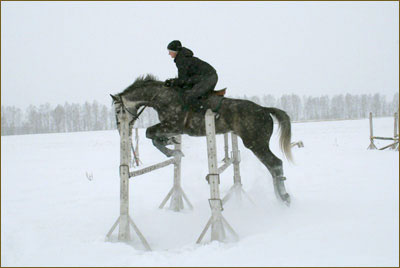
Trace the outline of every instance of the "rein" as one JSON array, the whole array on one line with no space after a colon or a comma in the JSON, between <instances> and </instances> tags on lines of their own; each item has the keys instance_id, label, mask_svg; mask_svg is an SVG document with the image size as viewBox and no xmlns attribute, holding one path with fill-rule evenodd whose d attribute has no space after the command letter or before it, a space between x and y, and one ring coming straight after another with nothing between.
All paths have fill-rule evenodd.
<instances>
[{"instance_id":1,"label":"rein","mask_svg":"<svg viewBox=\"0 0 400 268\"><path fill-rule=\"evenodd\" d=\"M133 121L136 121L143 112L148 106L146 105L140 108L142 109L135 115L130 111L129 110L124 104L122 98L121 99L122 108L126 111L133 117Z\"/></svg>"}]
</instances>

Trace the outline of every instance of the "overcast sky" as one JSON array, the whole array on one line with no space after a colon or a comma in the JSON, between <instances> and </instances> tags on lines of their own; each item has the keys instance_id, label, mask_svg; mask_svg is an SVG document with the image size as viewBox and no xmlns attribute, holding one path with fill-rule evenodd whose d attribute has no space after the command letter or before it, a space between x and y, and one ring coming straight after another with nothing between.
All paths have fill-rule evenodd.
<instances>
[{"instance_id":1,"label":"overcast sky","mask_svg":"<svg viewBox=\"0 0 400 268\"><path fill-rule=\"evenodd\" d=\"M95 100L106 104L110 103L109 93L118 93L131 84L137 76L148 73L154 74L161 80L174 77L177 73L176 66L169 56L166 47L171 40L178 39L198 57L208 62L216 68L219 78L217 88L228 87L228 96L234 96L271 94L278 96L285 94L314 95L348 93L356 94L381 92L391 98L399 89L399 2L1 2L1 104L25 108L30 104L39 105L48 102L54 105L74 102L81 103Z\"/></svg>"}]
</instances>

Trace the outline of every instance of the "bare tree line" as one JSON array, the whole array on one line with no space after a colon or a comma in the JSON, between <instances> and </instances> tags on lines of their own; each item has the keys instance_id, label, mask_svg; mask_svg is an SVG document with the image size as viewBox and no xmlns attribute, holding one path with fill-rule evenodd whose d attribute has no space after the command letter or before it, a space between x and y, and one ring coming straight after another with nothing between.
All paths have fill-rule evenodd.
<instances>
[{"instance_id":1,"label":"bare tree line","mask_svg":"<svg viewBox=\"0 0 400 268\"><path fill-rule=\"evenodd\" d=\"M105 130L116 129L114 110L110 105L99 104L96 100L91 103L87 102L83 104L70 104L58 105L54 107L48 103L38 106L31 105L24 111L13 106L1 106L1 135L9 135L66 132ZM265 95L261 97L255 96L248 97L246 96L236 98L248 99L264 106L281 108L287 112L293 121L308 120L353 119L366 118L369 112L373 112L374 116L390 116L399 109L399 94L396 92L391 100L386 100L386 97L378 93L372 95L363 94L361 95L343 94L330 97L326 95L317 97L309 96L304 96L300 97L294 94L275 97L272 95ZM148 107L135 124L136 127L147 127L158 122L157 113L152 109Z\"/></svg>"},{"instance_id":2,"label":"bare tree line","mask_svg":"<svg viewBox=\"0 0 400 268\"><path fill-rule=\"evenodd\" d=\"M376 116L392 116L394 112L398 111L399 107L399 93L394 94L393 98L387 101L384 95L377 93L373 95L369 94L356 95L348 94L335 95L331 98L327 95L317 97L309 96L304 96L300 97L294 94L281 96L279 99L271 95L265 95L261 98L255 96L248 98L245 95L244 98L255 102L261 105L269 107L277 107L287 112L293 121L345 119L354 119L367 118L370 111Z\"/></svg>"},{"instance_id":3,"label":"bare tree line","mask_svg":"<svg viewBox=\"0 0 400 268\"><path fill-rule=\"evenodd\" d=\"M85 131L106 130L115 129L116 125L114 111L110 105L99 104L96 100L91 103L87 102L83 104L72 104L66 103L63 105L58 105L54 107L48 103L38 106L31 105L24 111L13 106L1 106L1 135L35 134L38 133L47 133L70 132ZM146 109L134 126L141 127L154 124L157 120L155 111L151 109Z\"/></svg>"}]
</instances>

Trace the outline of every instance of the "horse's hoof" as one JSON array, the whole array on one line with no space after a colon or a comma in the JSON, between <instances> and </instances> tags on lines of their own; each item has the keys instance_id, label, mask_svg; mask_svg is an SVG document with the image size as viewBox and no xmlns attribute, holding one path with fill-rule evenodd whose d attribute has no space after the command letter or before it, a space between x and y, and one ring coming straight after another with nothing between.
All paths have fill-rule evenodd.
<instances>
[{"instance_id":1,"label":"horse's hoof","mask_svg":"<svg viewBox=\"0 0 400 268\"><path fill-rule=\"evenodd\" d=\"M278 200L282 201L285 205L289 207L291 201L290 196L286 191L285 187L284 182L286 179L286 177L282 176L278 176L273 178L274 182L274 191L276 196Z\"/></svg>"},{"instance_id":2,"label":"horse's hoof","mask_svg":"<svg viewBox=\"0 0 400 268\"><path fill-rule=\"evenodd\" d=\"M285 195L281 196L281 199L286 206L290 207L291 200L289 194L285 193L287 194L283 194Z\"/></svg>"}]
</instances>

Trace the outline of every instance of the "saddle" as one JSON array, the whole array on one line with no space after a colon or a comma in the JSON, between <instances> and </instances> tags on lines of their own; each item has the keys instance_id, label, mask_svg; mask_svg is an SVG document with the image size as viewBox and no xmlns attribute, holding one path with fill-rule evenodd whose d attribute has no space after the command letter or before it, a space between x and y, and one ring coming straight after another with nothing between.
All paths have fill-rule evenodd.
<instances>
[{"instance_id":1,"label":"saddle","mask_svg":"<svg viewBox=\"0 0 400 268\"><path fill-rule=\"evenodd\" d=\"M223 89L215 91L215 90L209 93L207 97L203 99L198 103L198 107L192 107L186 111L185 117L183 123L184 128L188 127L188 124L194 113L200 113L204 114L207 109L210 109L217 114L216 119L220 118L219 117L219 113L218 112L221 107L222 103L225 98L224 97L227 88L223 88Z\"/></svg>"},{"instance_id":2,"label":"saddle","mask_svg":"<svg viewBox=\"0 0 400 268\"><path fill-rule=\"evenodd\" d=\"M211 94L212 95L220 96L224 96L226 92L226 89L228 88L222 88L224 89L216 90L212 91Z\"/></svg>"}]
</instances>

